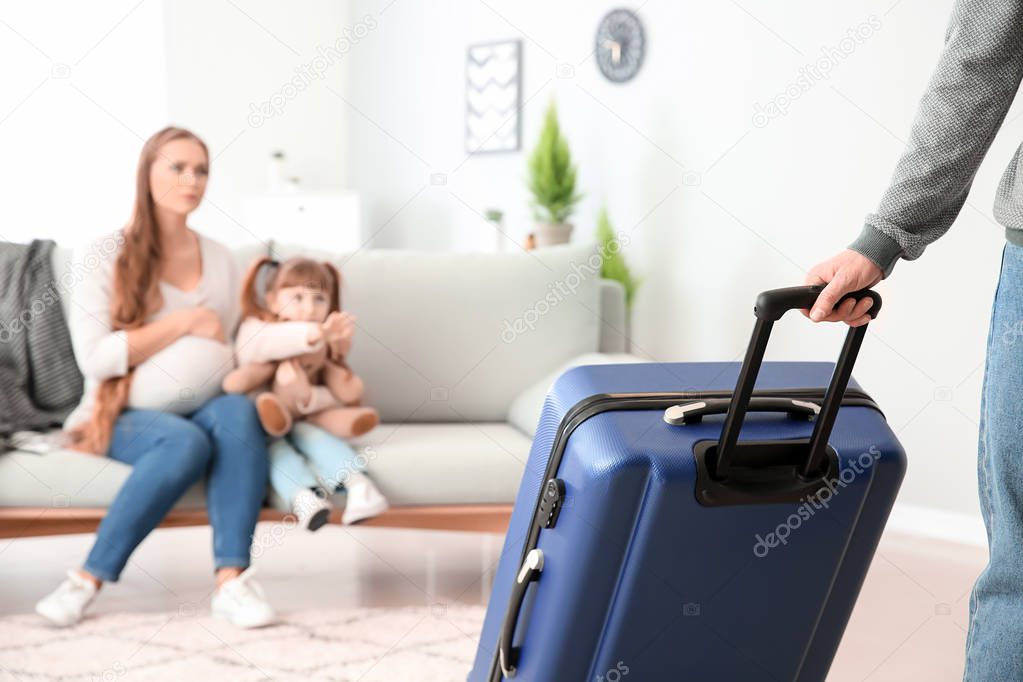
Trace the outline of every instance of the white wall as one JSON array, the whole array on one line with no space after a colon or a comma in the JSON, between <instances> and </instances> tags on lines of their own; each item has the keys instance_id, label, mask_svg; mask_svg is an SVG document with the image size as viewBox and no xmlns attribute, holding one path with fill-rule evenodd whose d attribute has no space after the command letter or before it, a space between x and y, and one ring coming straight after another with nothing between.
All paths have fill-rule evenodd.
<instances>
[{"instance_id":1,"label":"white wall","mask_svg":"<svg viewBox=\"0 0 1023 682\"><path fill-rule=\"evenodd\" d=\"M532 148L545 104L554 97L578 162L584 199L576 216L576 240L590 240L597 208L606 201L618 229L631 235L628 256L645 281L635 307L634 336L637 350L659 360L739 360L750 331L752 298L760 289L800 283L806 268L852 241L889 179L920 96L940 49L951 3L910 0L849 3L681 3L652 0L641 5L650 50L640 75L626 86L605 83L589 55L597 21L614 3L466 2L395 3L384 0L355 2L351 15L378 14L379 28L351 54L346 93L363 114L351 116L350 179L364 196L367 233L376 233L375 245L462 249L490 243L490 234L478 213L491 206L505 210L509 229L519 238L529 229L524 153L466 158L464 151L464 51L473 42L520 37L524 42L525 149ZM1016 107L980 173L970 203L952 232L916 263L901 263L892 279L882 285L886 309L867 337L856 376L881 404L911 457L903 501L976 515L975 441L984 342L1002 238L989 209L997 179L1023 131ZM871 21L870 37L833 59L833 70L792 102L787 114L757 128L753 114L799 77L801 68L819 59L822 48L840 48L849 30ZM843 330L811 328L795 316L779 326L770 359L832 359L836 354ZM572 65L574 77L556 78L558 64ZM447 185L430 185L432 173L445 173Z\"/></svg>"},{"instance_id":2,"label":"white wall","mask_svg":"<svg viewBox=\"0 0 1023 682\"><path fill-rule=\"evenodd\" d=\"M345 173L346 106L329 88L340 95L346 54L322 56L348 29L346 6L332 0L305 2L300 13L291 6L266 0L236 3L189 0L124 1L89 5L67 2L5 4L0 27L0 59L4 64L4 87L0 89L0 145L5 155L0 167L0 237L16 241L45 236L71 244L124 225L132 207L136 161L144 138L171 123L193 129L209 144L213 160L208 197L191 224L209 235L233 243L255 240L241 212L241 197L267 191L267 161L272 150L283 149L290 159L289 172L300 177L303 186L316 189L341 187ZM273 99L278 108L270 117L254 119L251 107ZM315 67L317 76L307 75L309 87L292 92L285 84Z\"/></svg>"},{"instance_id":3,"label":"white wall","mask_svg":"<svg viewBox=\"0 0 1023 682\"><path fill-rule=\"evenodd\" d=\"M210 146L213 160L207 198L192 220L208 234L230 242L255 239L240 205L243 197L268 191L267 167L271 152L279 148L286 153L289 175L299 176L302 187L319 190L343 186L346 150L345 104L340 98L348 46L331 53L350 28L345 5L334 0L306 1L300 7L270 0L239 2L165 1L169 120L199 132Z\"/></svg>"},{"instance_id":4,"label":"white wall","mask_svg":"<svg viewBox=\"0 0 1023 682\"><path fill-rule=\"evenodd\" d=\"M65 1L46 3L5 3L0 30L0 63L4 64L0 103L0 238L17 241L43 236L71 241L115 229L128 219L133 198L135 169L142 138L166 124L167 96L161 3L112 2L93 4Z\"/></svg>"}]
</instances>

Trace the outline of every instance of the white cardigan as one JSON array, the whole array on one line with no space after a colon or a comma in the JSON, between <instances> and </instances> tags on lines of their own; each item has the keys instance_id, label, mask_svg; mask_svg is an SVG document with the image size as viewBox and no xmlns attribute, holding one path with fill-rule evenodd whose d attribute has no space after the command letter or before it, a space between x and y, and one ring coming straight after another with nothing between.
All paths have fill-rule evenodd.
<instances>
[{"instance_id":1,"label":"white cardigan","mask_svg":"<svg viewBox=\"0 0 1023 682\"><path fill-rule=\"evenodd\" d=\"M239 319L240 275L232 253L223 245L199 234L202 268L201 277L195 288L187 292L165 282L159 283L164 305L148 316L146 324L178 310L203 306L216 311L228 338L228 344L197 336L184 336L135 367L128 404L130 408L163 410L181 414L189 413L220 392L222 378L235 366L231 343ZM75 251L72 262L75 281L72 285L69 325L77 362L86 379L83 400L64 422L65 430L77 425L91 414L96 388L105 379L126 375L128 368L127 332L112 330L110 311L114 265L124 238L119 231L95 240Z\"/></svg>"}]
</instances>

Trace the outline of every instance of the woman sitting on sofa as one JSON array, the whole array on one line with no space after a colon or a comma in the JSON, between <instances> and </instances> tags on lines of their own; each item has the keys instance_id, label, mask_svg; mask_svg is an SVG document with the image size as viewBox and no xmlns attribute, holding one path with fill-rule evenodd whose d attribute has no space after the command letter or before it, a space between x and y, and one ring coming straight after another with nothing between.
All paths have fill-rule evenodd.
<instances>
[{"instance_id":1,"label":"woman sitting on sofa","mask_svg":"<svg viewBox=\"0 0 1023 682\"><path fill-rule=\"evenodd\" d=\"M81 278L73 287L69 323L76 357L86 379L85 397L64 425L75 448L133 466L98 529L95 542L82 568L68 571L68 579L37 604L36 611L57 625L76 624L104 581L116 581L132 552L191 485L205 477L217 586L212 598L213 614L243 628L271 623L274 613L251 576L250 545L268 481L266 439L252 402L242 395L220 395L221 379L234 366L230 339L238 322L239 272L228 248L189 229L186 218L201 203L207 182L209 158L205 144L190 131L169 127L154 134L143 146L138 167L134 211L129 225L76 253L73 271Z\"/></svg>"}]
</instances>

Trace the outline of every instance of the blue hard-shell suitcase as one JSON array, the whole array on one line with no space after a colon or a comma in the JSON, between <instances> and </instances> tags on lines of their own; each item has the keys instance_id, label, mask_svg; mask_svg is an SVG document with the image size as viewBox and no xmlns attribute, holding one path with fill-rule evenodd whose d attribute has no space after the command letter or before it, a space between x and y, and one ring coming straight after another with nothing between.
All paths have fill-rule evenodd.
<instances>
[{"instance_id":1,"label":"blue hard-shell suitcase","mask_svg":"<svg viewBox=\"0 0 1023 682\"><path fill-rule=\"evenodd\" d=\"M794 287L763 292L757 299L755 328L744 362L605 365L573 368L559 377L547 396L514 508L469 682L491 682L508 679L531 682L824 681L905 472L905 454L875 402L849 377L866 328L850 329L837 362L762 362L771 327L787 310L812 307L821 287ZM881 308L879 295L866 289L849 296L873 298L872 317Z\"/></svg>"}]
</instances>

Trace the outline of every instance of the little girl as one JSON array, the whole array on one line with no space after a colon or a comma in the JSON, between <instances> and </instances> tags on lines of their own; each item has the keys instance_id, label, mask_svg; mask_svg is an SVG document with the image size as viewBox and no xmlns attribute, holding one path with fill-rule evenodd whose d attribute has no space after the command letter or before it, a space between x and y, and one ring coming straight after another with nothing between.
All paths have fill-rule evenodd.
<instances>
[{"instance_id":1,"label":"little girl","mask_svg":"<svg viewBox=\"0 0 1023 682\"><path fill-rule=\"evenodd\" d=\"M272 390L262 392L256 397L257 409L265 429L275 438L269 447L271 486L280 497L289 502L301 525L314 531L327 522L331 506L326 496L344 487L347 499L341 522L349 524L380 514L389 507L385 498L363 472L364 458L359 458L343 438L365 434L379 422L375 409L359 406L363 383L344 361L350 349L355 317L340 311L340 275L333 265L297 257L280 263L264 257L251 265L242 287L242 323L237 334L235 351L239 366L224 379L223 390L232 393L248 392L269 384ZM260 275L266 270L263 303L257 292Z\"/></svg>"}]
</instances>

